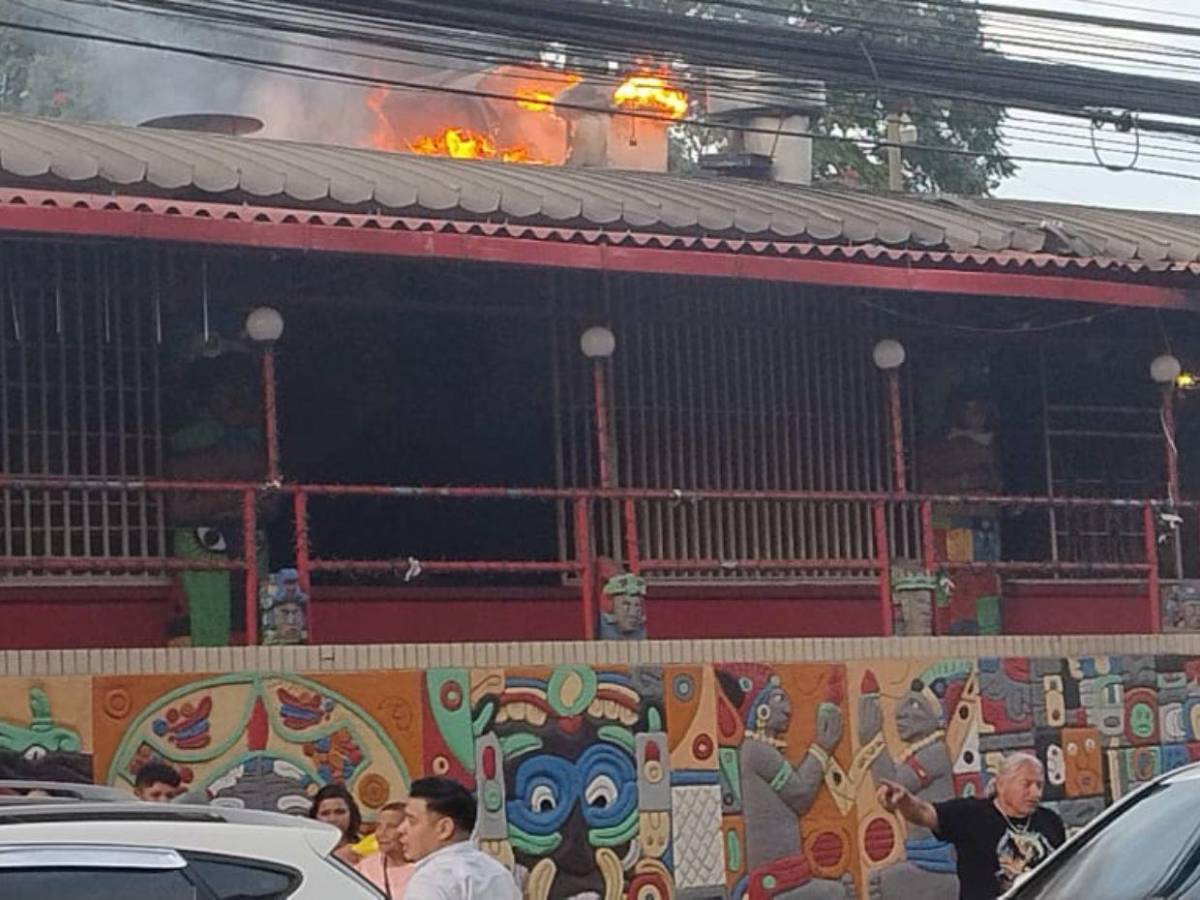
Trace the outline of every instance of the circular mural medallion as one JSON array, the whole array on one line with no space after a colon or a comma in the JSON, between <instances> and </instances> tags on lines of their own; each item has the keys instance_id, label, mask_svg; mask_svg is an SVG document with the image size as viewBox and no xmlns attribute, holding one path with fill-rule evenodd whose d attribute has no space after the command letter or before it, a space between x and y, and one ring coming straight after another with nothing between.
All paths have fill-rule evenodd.
<instances>
[{"instance_id":1,"label":"circular mural medallion","mask_svg":"<svg viewBox=\"0 0 1200 900\"><path fill-rule=\"evenodd\" d=\"M442 686L440 693L440 701L445 709L453 712L461 708L463 704L463 692L461 687L457 682L449 681Z\"/></svg>"},{"instance_id":2,"label":"circular mural medallion","mask_svg":"<svg viewBox=\"0 0 1200 900\"><path fill-rule=\"evenodd\" d=\"M688 701L692 699L695 691L695 683L692 677L687 674L679 674L673 679L672 686L673 693L678 700L683 701Z\"/></svg>"},{"instance_id":3,"label":"circular mural medallion","mask_svg":"<svg viewBox=\"0 0 1200 900\"><path fill-rule=\"evenodd\" d=\"M895 830L891 822L883 817L877 817L869 822L864 832L864 849L869 860L874 863L878 863L888 858L895 848L896 842Z\"/></svg>"},{"instance_id":4,"label":"circular mural medallion","mask_svg":"<svg viewBox=\"0 0 1200 900\"><path fill-rule=\"evenodd\" d=\"M362 805L370 809L378 809L387 803L390 795L390 786L385 778L377 774L372 773L365 776L360 780L357 790L359 800Z\"/></svg>"},{"instance_id":5,"label":"circular mural medallion","mask_svg":"<svg viewBox=\"0 0 1200 900\"><path fill-rule=\"evenodd\" d=\"M114 719L122 719L129 715L132 705L131 697L128 691L123 688L115 688L108 691L105 695L102 702L102 708L106 715Z\"/></svg>"}]
</instances>

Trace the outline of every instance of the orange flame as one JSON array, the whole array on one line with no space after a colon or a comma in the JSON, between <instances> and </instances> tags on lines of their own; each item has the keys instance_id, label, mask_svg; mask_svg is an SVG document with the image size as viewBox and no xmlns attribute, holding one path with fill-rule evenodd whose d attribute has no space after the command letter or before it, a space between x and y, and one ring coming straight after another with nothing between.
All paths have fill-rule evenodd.
<instances>
[{"instance_id":1,"label":"orange flame","mask_svg":"<svg viewBox=\"0 0 1200 900\"><path fill-rule=\"evenodd\" d=\"M541 71L530 67L499 67L490 76L497 84L482 82L483 89L513 94L508 109L492 109L501 114L497 128L482 132L473 130L474 116L445 110L444 120L461 123L452 125L432 124L424 114L415 122L398 109L388 88L381 87L371 91L364 103L373 115L373 126L367 138L368 145L381 150L465 159L486 159L514 163L551 164L565 152L556 148L565 138L554 131L555 125L566 128L554 114L553 103L560 94L580 81L580 75L568 72Z\"/></svg>"},{"instance_id":2,"label":"orange flame","mask_svg":"<svg viewBox=\"0 0 1200 900\"><path fill-rule=\"evenodd\" d=\"M436 136L424 135L419 137L414 141L407 142L408 150L421 155L444 156L460 159L497 159L505 162L528 163L536 163L540 161L531 157L527 148L520 146L499 149L492 137L463 128L446 127Z\"/></svg>"},{"instance_id":3,"label":"orange flame","mask_svg":"<svg viewBox=\"0 0 1200 900\"><path fill-rule=\"evenodd\" d=\"M629 77L613 93L613 102L617 107L658 113L672 119L680 119L687 115L689 105L688 94L684 90L670 86L664 78L658 75L640 74Z\"/></svg>"},{"instance_id":4,"label":"orange flame","mask_svg":"<svg viewBox=\"0 0 1200 900\"><path fill-rule=\"evenodd\" d=\"M518 88L515 92L517 105L521 108L529 111L540 112L549 109L555 95L550 91L532 88Z\"/></svg>"},{"instance_id":5,"label":"orange flame","mask_svg":"<svg viewBox=\"0 0 1200 900\"><path fill-rule=\"evenodd\" d=\"M581 76L575 73L567 72L565 73L546 73L545 77L536 79L535 84L519 87L513 92L517 98L516 102L519 107L528 111L541 112L548 111L559 94L580 82Z\"/></svg>"}]
</instances>

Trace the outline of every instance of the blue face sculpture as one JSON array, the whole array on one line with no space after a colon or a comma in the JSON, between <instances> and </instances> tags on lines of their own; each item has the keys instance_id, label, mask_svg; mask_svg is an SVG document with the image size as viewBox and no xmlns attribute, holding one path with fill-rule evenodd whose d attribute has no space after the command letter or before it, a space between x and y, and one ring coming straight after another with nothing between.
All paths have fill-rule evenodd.
<instances>
[{"instance_id":1,"label":"blue face sculpture","mask_svg":"<svg viewBox=\"0 0 1200 900\"><path fill-rule=\"evenodd\" d=\"M543 753L526 757L517 764L507 808L510 831L514 828L538 841L561 840L561 831L576 816L591 846L611 846L615 843L629 843L621 837L636 833L638 800L635 763L628 751L615 745L600 743L589 747L575 760Z\"/></svg>"}]
</instances>

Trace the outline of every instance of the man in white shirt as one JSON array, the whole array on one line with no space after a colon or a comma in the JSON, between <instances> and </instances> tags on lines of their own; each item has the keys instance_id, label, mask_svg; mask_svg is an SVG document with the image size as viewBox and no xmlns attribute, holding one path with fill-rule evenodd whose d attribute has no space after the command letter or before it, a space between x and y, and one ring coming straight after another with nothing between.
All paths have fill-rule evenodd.
<instances>
[{"instance_id":1,"label":"man in white shirt","mask_svg":"<svg viewBox=\"0 0 1200 900\"><path fill-rule=\"evenodd\" d=\"M404 900L521 900L521 894L512 875L499 862L476 848L471 840L476 818L476 800L469 791L456 781L441 777L416 779L411 785L400 836L407 858L415 864L404 894Z\"/></svg>"}]
</instances>

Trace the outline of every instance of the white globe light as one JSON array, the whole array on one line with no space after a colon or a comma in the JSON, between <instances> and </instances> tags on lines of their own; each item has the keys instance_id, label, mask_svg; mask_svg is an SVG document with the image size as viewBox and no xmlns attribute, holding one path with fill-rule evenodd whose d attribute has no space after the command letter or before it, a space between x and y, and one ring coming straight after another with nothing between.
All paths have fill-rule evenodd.
<instances>
[{"instance_id":1,"label":"white globe light","mask_svg":"<svg viewBox=\"0 0 1200 900\"><path fill-rule=\"evenodd\" d=\"M594 359L611 357L615 350L615 336L611 330L602 326L595 326L584 331L580 339L581 350L586 357Z\"/></svg>"},{"instance_id":2,"label":"white globe light","mask_svg":"<svg viewBox=\"0 0 1200 900\"><path fill-rule=\"evenodd\" d=\"M275 309L268 307L260 307L251 311L246 320L245 325L246 334L254 341L261 343L268 343L277 341L282 335L284 328L283 316Z\"/></svg>"},{"instance_id":3,"label":"white globe light","mask_svg":"<svg viewBox=\"0 0 1200 900\"><path fill-rule=\"evenodd\" d=\"M1150 363L1150 373L1153 380L1160 384L1168 384L1174 382L1182 372L1181 362L1171 354L1165 354L1157 357Z\"/></svg>"},{"instance_id":4,"label":"white globe light","mask_svg":"<svg viewBox=\"0 0 1200 900\"><path fill-rule=\"evenodd\" d=\"M890 370L898 368L903 364L906 358L906 352L904 347L899 341L892 339L885 339L878 342L873 349L873 360L876 366L884 370Z\"/></svg>"}]
</instances>

